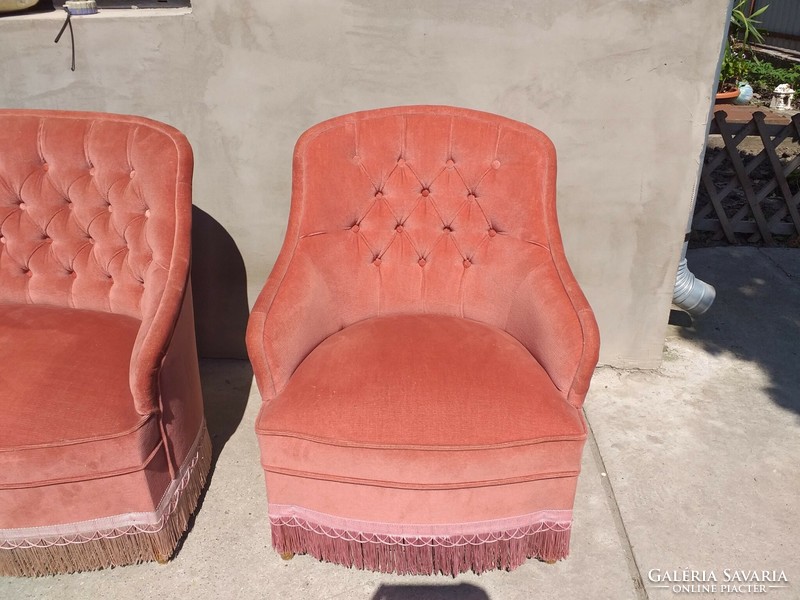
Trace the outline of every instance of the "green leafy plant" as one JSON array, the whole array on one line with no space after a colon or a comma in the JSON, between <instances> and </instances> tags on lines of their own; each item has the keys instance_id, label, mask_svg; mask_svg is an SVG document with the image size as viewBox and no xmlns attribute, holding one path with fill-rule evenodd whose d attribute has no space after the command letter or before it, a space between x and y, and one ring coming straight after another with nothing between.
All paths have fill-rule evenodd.
<instances>
[{"instance_id":1,"label":"green leafy plant","mask_svg":"<svg viewBox=\"0 0 800 600\"><path fill-rule=\"evenodd\" d=\"M721 67L720 76L720 91L731 91L737 89L739 81L747 79L752 61L748 60L743 50L734 49L729 43L725 50Z\"/></svg>"},{"instance_id":2,"label":"green leafy plant","mask_svg":"<svg viewBox=\"0 0 800 600\"><path fill-rule=\"evenodd\" d=\"M756 93L769 97L773 92L774 88L780 84L787 83L794 89L800 89L800 65L795 65L789 68L780 68L765 60L758 61L760 62L749 61L746 67L747 73L747 79Z\"/></svg>"},{"instance_id":3,"label":"green leafy plant","mask_svg":"<svg viewBox=\"0 0 800 600\"><path fill-rule=\"evenodd\" d=\"M730 22L731 35L736 39L740 40L746 49L749 47L750 38L752 37L756 43L763 43L764 39L762 34L757 27L761 22L756 18L760 16L768 9L769 5L764 6L748 16L744 10L745 5L748 4L749 0L740 0L733 8L731 13Z\"/></svg>"},{"instance_id":4,"label":"green leafy plant","mask_svg":"<svg viewBox=\"0 0 800 600\"><path fill-rule=\"evenodd\" d=\"M759 60L752 52L750 45L751 41L758 43L765 41L763 35L757 27L761 23L758 19L767 9L769 4L748 15L745 8L750 0L740 0L733 6L730 18L729 33L721 67L719 87L720 91L728 91L736 89L739 82L748 79L750 69L752 64L758 64Z\"/></svg>"}]
</instances>

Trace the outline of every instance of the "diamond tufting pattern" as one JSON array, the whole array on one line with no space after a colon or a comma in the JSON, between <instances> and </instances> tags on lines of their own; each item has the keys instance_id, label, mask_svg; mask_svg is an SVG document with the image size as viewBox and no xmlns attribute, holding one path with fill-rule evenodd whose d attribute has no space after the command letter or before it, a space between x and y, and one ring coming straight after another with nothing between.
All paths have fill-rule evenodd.
<instances>
[{"instance_id":1,"label":"diamond tufting pattern","mask_svg":"<svg viewBox=\"0 0 800 600\"><path fill-rule=\"evenodd\" d=\"M530 126L494 115L449 107L401 107L346 115L315 126L302 136L295 150L292 211L284 249L264 293L270 304L264 327L264 359L270 363L275 392L280 390L298 362L327 336L360 320L381 315L430 313L465 317L503 329L521 341L573 403L580 403L588 385L587 368L592 356L584 356L583 329L590 310L566 263L556 218L555 197L556 160L554 146L544 134ZM270 337L272 331L281 331L292 322L293 332L289 340Z\"/></svg>"},{"instance_id":2,"label":"diamond tufting pattern","mask_svg":"<svg viewBox=\"0 0 800 600\"><path fill-rule=\"evenodd\" d=\"M130 388L138 412L146 415L158 410L159 370L184 303L190 256L192 153L186 137L172 127L141 117L81 112L1 109L0 114L0 303L43 305L99 311L135 318L141 322L131 357Z\"/></svg>"},{"instance_id":3,"label":"diamond tufting pattern","mask_svg":"<svg viewBox=\"0 0 800 600\"><path fill-rule=\"evenodd\" d=\"M210 443L205 424L196 348L190 279L193 155L187 138L173 127L142 117L91 112L0 109L0 474L0 575L38 575L96 569L170 557L193 511L209 469Z\"/></svg>"},{"instance_id":4,"label":"diamond tufting pattern","mask_svg":"<svg viewBox=\"0 0 800 600\"><path fill-rule=\"evenodd\" d=\"M273 547L280 552L308 553L319 559L349 566L405 574L428 574L515 568L533 555L551 562L567 556L577 478L587 430L581 409L599 352L598 326L566 262L555 214L555 150L546 136L530 126L490 114L440 105L381 109L342 116L312 127L299 139L294 156L292 207L284 245L248 323L248 351L263 402L256 424L267 489Z\"/></svg>"},{"instance_id":5,"label":"diamond tufting pattern","mask_svg":"<svg viewBox=\"0 0 800 600\"><path fill-rule=\"evenodd\" d=\"M164 134L140 122L115 121L99 118L63 118L51 113L25 115L0 112L0 248L0 301L46 304L113 312L142 319L147 282L162 279L166 275L172 254L175 225L175 205L157 199L175 197L178 150L173 143L164 144ZM148 301L157 305L160 285L154 285Z\"/></svg>"}]
</instances>

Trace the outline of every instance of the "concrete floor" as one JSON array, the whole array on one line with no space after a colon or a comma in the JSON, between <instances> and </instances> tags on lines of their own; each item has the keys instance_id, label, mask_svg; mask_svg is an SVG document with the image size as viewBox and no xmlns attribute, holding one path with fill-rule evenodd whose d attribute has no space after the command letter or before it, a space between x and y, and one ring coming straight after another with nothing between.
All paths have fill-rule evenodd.
<instances>
[{"instance_id":1,"label":"concrete floor","mask_svg":"<svg viewBox=\"0 0 800 600\"><path fill-rule=\"evenodd\" d=\"M754 595L779 599L800 598L800 517L796 509L800 486L800 249L712 248L690 253L690 266L696 275L716 286L719 297L709 313L691 324L669 326L660 371L597 370L585 409L593 434L585 450L576 504L571 557L553 566L531 560L516 571L456 577L401 577L345 569L302 556L285 563L269 547L264 489L253 425L260 401L247 363L236 361L203 361L202 371L208 419L217 454L214 472L193 525L176 557L167 565L148 564L90 573L31 579L0 578L0 599L166 598L431 600L614 599L711 598L748 597L748 593L676 593L650 580L648 573L690 570L713 572L719 586L724 585L725 571L783 571L787 580Z\"/></svg>"}]
</instances>

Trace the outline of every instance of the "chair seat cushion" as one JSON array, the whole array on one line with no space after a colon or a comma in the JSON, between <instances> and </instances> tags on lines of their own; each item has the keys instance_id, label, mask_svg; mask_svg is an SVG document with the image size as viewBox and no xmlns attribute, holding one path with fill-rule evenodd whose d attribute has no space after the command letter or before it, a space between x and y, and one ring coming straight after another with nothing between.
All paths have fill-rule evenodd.
<instances>
[{"instance_id":1,"label":"chair seat cushion","mask_svg":"<svg viewBox=\"0 0 800 600\"><path fill-rule=\"evenodd\" d=\"M19 304L0 304L0 393L2 397L0 422L0 489L36 486L97 478L141 469L161 441L157 424L149 415L142 416L135 411L129 385L130 358L141 321L130 317L109 313L50 306Z\"/></svg>"},{"instance_id":2,"label":"chair seat cushion","mask_svg":"<svg viewBox=\"0 0 800 600\"><path fill-rule=\"evenodd\" d=\"M467 319L440 315L420 314L376 317L352 325L327 338L307 356L294 373L284 391L263 406L257 424L264 468L269 472L319 479L412 489L453 489L512 483L576 475L586 432L582 414L566 401L564 392L557 389L545 371L523 345L502 330Z\"/></svg>"}]
</instances>

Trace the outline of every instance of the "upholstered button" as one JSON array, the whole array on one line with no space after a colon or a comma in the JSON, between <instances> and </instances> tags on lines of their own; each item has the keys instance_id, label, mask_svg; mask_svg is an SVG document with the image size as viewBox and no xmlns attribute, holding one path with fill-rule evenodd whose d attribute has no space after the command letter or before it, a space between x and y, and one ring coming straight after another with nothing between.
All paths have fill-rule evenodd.
<instances>
[{"instance_id":1,"label":"upholstered button","mask_svg":"<svg viewBox=\"0 0 800 600\"><path fill-rule=\"evenodd\" d=\"M429 196L430 192L429 189L425 188L421 191L422 196L425 197Z\"/></svg>"},{"instance_id":2,"label":"upholstered button","mask_svg":"<svg viewBox=\"0 0 800 600\"><path fill-rule=\"evenodd\" d=\"M135 170L131 170L129 174L129 175L131 179L135 177L136 172Z\"/></svg>"},{"instance_id":3,"label":"upholstered button","mask_svg":"<svg viewBox=\"0 0 800 600\"><path fill-rule=\"evenodd\" d=\"M90 237L87 238L90 244L95 244L95 242L94 238Z\"/></svg>"},{"instance_id":4,"label":"upholstered button","mask_svg":"<svg viewBox=\"0 0 800 600\"><path fill-rule=\"evenodd\" d=\"M379 190L375 193L375 197L379 199L383 197L384 196L383 192Z\"/></svg>"},{"instance_id":5,"label":"upholstered button","mask_svg":"<svg viewBox=\"0 0 800 600\"><path fill-rule=\"evenodd\" d=\"M89 170L89 174L93 176L96 174L96 169L93 167L92 166Z\"/></svg>"},{"instance_id":6,"label":"upholstered button","mask_svg":"<svg viewBox=\"0 0 800 600\"><path fill-rule=\"evenodd\" d=\"M418 263L420 267L424 267L426 265L426 261L424 258L420 258L418 261Z\"/></svg>"},{"instance_id":7,"label":"upholstered button","mask_svg":"<svg viewBox=\"0 0 800 600\"><path fill-rule=\"evenodd\" d=\"M490 237L494 237L497 233L493 228L490 228L488 231L488 233Z\"/></svg>"},{"instance_id":8,"label":"upholstered button","mask_svg":"<svg viewBox=\"0 0 800 600\"><path fill-rule=\"evenodd\" d=\"M404 229L402 224L398 224L395 228L395 231L398 233L402 233Z\"/></svg>"},{"instance_id":9,"label":"upholstered button","mask_svg":"<svg viewBox=\"0 0 800 600\"><path fill-rule=\"evenodd\" d=\"M45 163L43 163L42 168L44 171L48 171L49 169L49 164Z\"/></svg>"},{"instance_id":10,"label":"upholstered button","mask_svg":"<svg viewBox=\"0 0 800 600\"><path fill-rule=\"evenodd\" d=\"M358 233L360 229L360 226L357 224L355 224L351 227L351 231L355 233Z\"/></svg>"},{"instance_id":11,"label":"upholstered button","mask_svg":"<svg viewBox=\"0 0 800 600\"><path fill-rule=\"evenodd\" d=\"M353 156L353 161L356 162L360 162L361 159L359 155L357 154Z\"/></svg>"},{"instance_id":12,"label":"upholstered button","mask_svg":"<svg viewBox=\"0 0 800 600\"><path fill-rule=\"evenodd\" d=\"M111 204L108 204L107 209L108 213L113 212L113 208Z\"/></svg>"},{"instance_id":13,"label":"upholstered button","mask_svg":"<svg viewBox=\"0 0 800 600\"><path fill-rule=\"evenodd\" d=\"M497 168L498 170L501 165L501 164L499 160L495 159L491 164L492 168L496 170Z\"/></svg>"},{"instance_id":14,"label":"upholstered button","mask_svg":"<svg viewBox=\"0 0 800 600\"><path fill-rule=\"evenodd\" d=\"M454 166L455 162L453 159L448 159L446 162L446 166L449 168L451 168Z\"/></svg>"},{"instance_id":15,"label":"upholstered button","mask_svg":"<svg viewBox=\"0 0 800 600\"><path fill-rule=\"evenodd\" d=\"M151 214L151 213L150 209L146 209L144 213L144 216L147 218L149 218Z\"/></svg>"},{"instance_id":16,"label":"upholstered button","mask_svg":"<svg viewBox=\"0 0 800 600\"><path fill-rule=\"evenodd\" d=\"M472 264L470 260L469 259L465 259L463 262L464 269L465 268L469 268L471 265Z\"/></svg>"},{"instance_id":17,"label":"upholstered button","mask_svg":"<svg viewBox=\"0 0 800 600\"><path fill-rule=\"evenodd\" d=\"M380 257L375 257L373 261L373 264L376 266L380 266L381 262L381 261Z\"/></svg>"},{"instance_id":18,"label":"upholstered button","mask_svg":"<svg viewBox=\"0 0 800 600\"><path fill-rule=\"evenodd\" d=\"M443 228L443 232L445 233L449 233L453 230L448 226L444 226Z\"/></svg>"},{"instance_id":19,"label":"upholstered button","mask_svg":"<svg viewBox=\"0 0 800 600\"><path fill-rule=\"evenodd\" d=\"M404 166L406 162L404 158L403 159L402 157L398 159L397 164L400 166Z\"/></svg>"},{"instance_id":20,"label":"upholstered button","mask_svg":"<svg viewBox=\"0 0 800 600\"><path fill-rule=\"evenodd\" d=\"M6 242L6 240L4 236L0 236L0 244L5 244Z\"/></svg>"},{"instance_id":21,"label":"upholstered button","mask_svg":"<svg viewBox=\"0 0 800 600\"><path fill-rule=\"evenodd\" d=\"M475 194L471 193L469 193L467 197L468 197L469 200L475 200L476 198Z\"/></svg>"},{"instance_id":22,"label":"upholstered button","mask_svg":"<svg viewBox=\"0 0 800 600\"><path fill-rule=\"evenodd\" d=\"M20 210L26 210L27 208L27 206L25 202L20 201L18 205Z\"/></svg>"}]
</instances>

